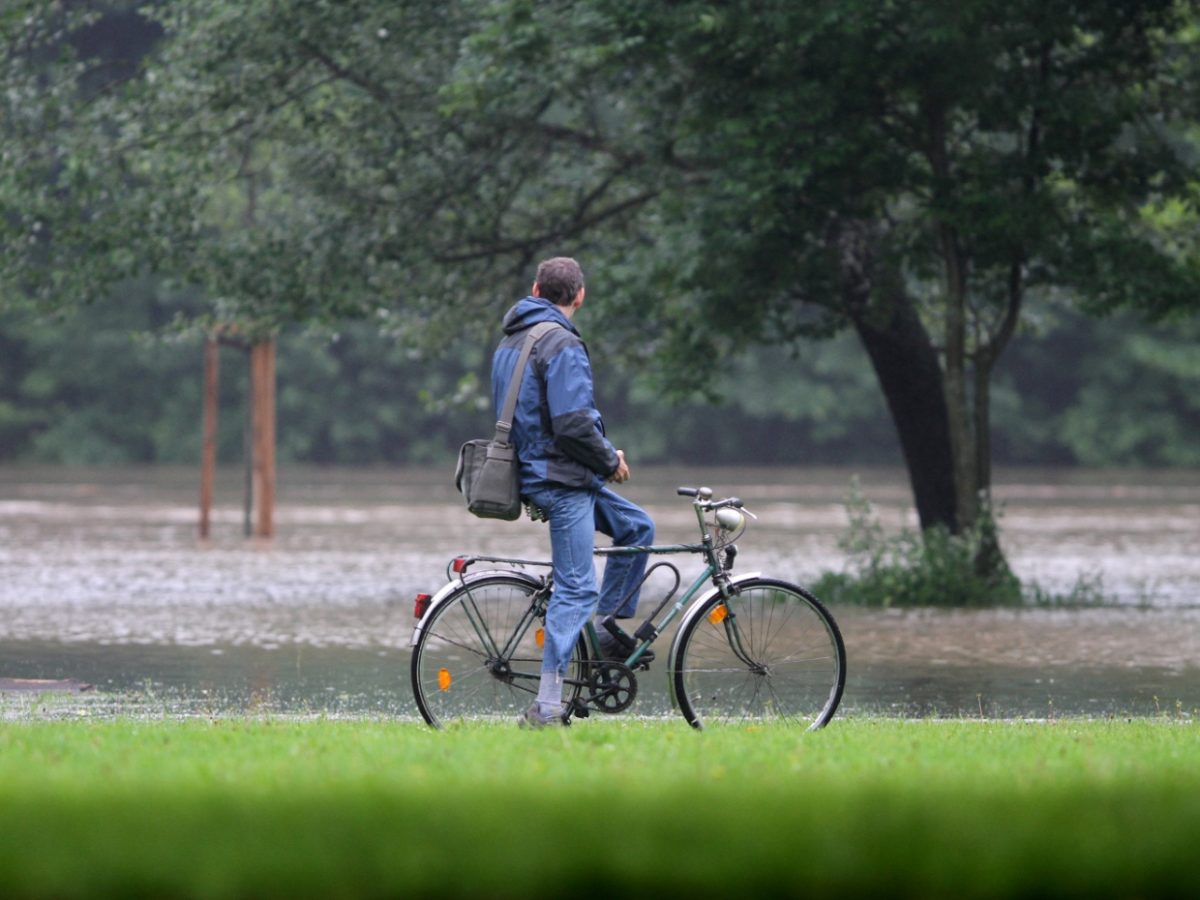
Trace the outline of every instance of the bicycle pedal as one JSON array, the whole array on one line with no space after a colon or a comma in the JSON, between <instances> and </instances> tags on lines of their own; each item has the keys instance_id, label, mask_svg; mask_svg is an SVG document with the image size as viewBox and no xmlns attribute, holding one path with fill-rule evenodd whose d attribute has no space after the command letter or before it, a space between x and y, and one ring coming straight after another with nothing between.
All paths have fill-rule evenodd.
<instances>
[{"instance_id":1,"label":"bicycle pedal","mask_svg":"<svg viewBox=\"0 0 1200 900\"><path fill-rule=\"evenodd\" d=\"M568 712L568 716L572 715L577 718L583 719L590 717L590 709L581 701L576 699L571 702Z\"/></svg>"}]
</instances>

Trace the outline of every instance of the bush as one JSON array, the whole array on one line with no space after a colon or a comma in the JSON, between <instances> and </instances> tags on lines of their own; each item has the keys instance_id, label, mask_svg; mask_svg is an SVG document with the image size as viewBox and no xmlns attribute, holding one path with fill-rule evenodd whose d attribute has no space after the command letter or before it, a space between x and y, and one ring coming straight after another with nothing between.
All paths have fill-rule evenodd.
<instances>
[{"instance_id":1,"label":"bush","mask_svg":"<svg viewBox=\"0 0 1200 900\"><path fill-rule=\"evenodd\" d=\"M838 544L848 557L846 571L824 573L813 587L818 596L829 601L880 607L914 606L973 607L1032 604L1043 606L1095 605L1103 601L1098 578L1081 578L1067 595L1054 595L1033 584L1025 588L1004 563L985 577L977 573L976 560L987 540L994 540L997 524L992 508L985 506L976 525L956 536L942 526L923 531L906 528L896 535L887 535L855 481L847 505L849 528Z\"/></svg>"}]
</instances>

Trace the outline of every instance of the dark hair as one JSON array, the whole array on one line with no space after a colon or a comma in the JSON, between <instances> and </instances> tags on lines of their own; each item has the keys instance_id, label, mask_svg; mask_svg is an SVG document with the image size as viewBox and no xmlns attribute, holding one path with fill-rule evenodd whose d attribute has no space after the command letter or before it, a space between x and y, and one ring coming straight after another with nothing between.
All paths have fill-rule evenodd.
<instances>
[{"instance_id":1,"label":"dark hair","mask_svg":"<svg viewBox=\"0 0 1200 900\"><path fill-rule=\"evenodd\" d=\"M539 289L539 296L548 300L558 306L568 306L584 285L584 276L579 264L571 257L555 257L543 261L538 265L535 281Z\"/></svg>"}]
</instances>

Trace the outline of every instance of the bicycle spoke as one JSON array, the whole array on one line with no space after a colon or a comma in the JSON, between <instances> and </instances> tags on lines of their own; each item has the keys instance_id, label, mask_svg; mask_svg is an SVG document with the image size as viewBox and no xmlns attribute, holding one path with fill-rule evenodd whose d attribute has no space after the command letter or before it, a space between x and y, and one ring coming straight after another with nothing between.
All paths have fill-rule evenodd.
<instances>
[{"instance_id":1,"label":"bicycle spoke","mask_svg":"<svg viewBox=\"0 0 1200 900\"><path fill-rule=\"evenodd\" d=\"M726 601L715 599L708 604L710 610L726 603L727 609L709 618L709 609L696 614L680 635L675 670L672 675L682 711L695 726L710 721L774 718L819 727L834 713L844 682L844 651L835 625L822 608L800 589L765 579L741 585L738 593Z\"/></svg>"},{"instance_id":2,"label":"bicycle spoke","mask_svg":"<svg viewBox=\"0 0 1200 900\"><path fill-rule=\"evenodd\" d=\"M412 683L417 706L428 723L439 726L459 719L496 717L514 718L524 710L538 689L542 652L537 640L537 582L519 576L497 575L473 580L470 585L441 602L420 634L412 656ZM576 650L572 671L577 671L580 650Z\"/></svg>"},{"instance_id":3,"label":"bicycle spoke","mask_svg":"<svg viewBox=\"0 0 1200 900\"><path fill-rule=\"evenodd\" d=\"M492 638L485 619L479 611L477 604L468 587L462 602L463 611L467 619L475 630L485 649L485 655L494 656L498 655L497 646Z\"/></svg>"}]
</instances>

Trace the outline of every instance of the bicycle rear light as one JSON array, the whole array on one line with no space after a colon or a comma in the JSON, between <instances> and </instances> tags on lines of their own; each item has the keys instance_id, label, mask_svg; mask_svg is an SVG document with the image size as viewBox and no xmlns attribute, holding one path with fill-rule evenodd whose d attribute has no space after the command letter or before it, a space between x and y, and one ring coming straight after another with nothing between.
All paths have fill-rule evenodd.
<instances>
[{"instance_id":1,"label":"bicycle rear light","mask_svg":"<svg viewBox=\"0 0 1200 900\"><path fill-rule=\"evenodd\" d=\"M414 617L418 619L422 618L430 605L432 595L425 593L418 593L415 598L414 609Z\"/></svg>"},{"instance_id":2,"label":"bicycle rear light","mask_svg":"<svg viewBox=\"0 0 1200 900\"><path fill-rule=\"evenodd\" d=\"M453 560L451 568L456 574L460 574L464 572L470 563L470 557L458 557Z\"/></svg>"}]
</instances>

